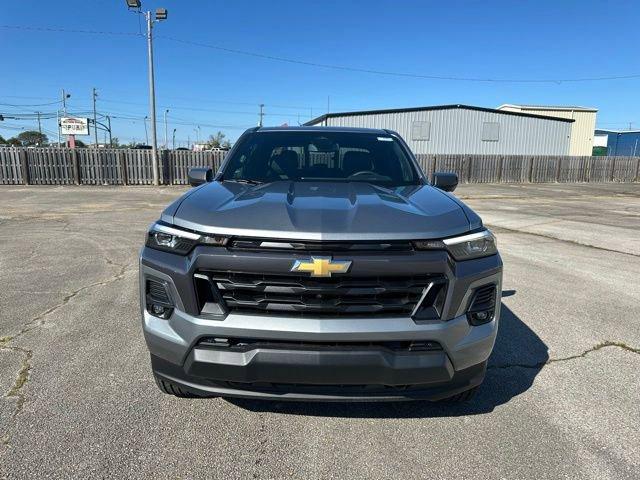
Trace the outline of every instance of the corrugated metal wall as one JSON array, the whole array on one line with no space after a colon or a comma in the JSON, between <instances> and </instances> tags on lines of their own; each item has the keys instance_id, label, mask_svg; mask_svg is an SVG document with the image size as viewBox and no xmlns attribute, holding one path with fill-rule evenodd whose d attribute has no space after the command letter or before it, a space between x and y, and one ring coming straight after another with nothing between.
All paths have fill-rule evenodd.
<instances>
[{"instance_id":1,"label":"corrugated metal wall","mask_svg":"<svg viewBox=\"0 0 640 480\"><path fill-rule=\"evenodd\" d=\"M509 111L515 111L525 113L550 116L560 118L574 119L571 129L571 137L569 155L578 156L588 156L592 155L594 133L596 122L596 111L573 109L555 109L538 107L516 106L507 105L499 108L502 110Z\"/></svg>"},{"instance_id":2,"label":"corrugated metal wall","mask_svg":"<svg viewBox=\"0 0 640 480\"><path fill-rule=\"evenodd\" d=\"M552 120L459 108L455 109L430 110L406 112L354 115L331 117L325 120L324 125L372 128L385 128L397 131L407 142L415 154L484 154L523 155L567 155L569 151L571 128L571 123ZM430 122L429 140L413 140L412 129L414 122ZM498 141L487 141L482 139L483 127L486 122L495 122L499 124L499 134Z\"/></svg>"}]
</instances>

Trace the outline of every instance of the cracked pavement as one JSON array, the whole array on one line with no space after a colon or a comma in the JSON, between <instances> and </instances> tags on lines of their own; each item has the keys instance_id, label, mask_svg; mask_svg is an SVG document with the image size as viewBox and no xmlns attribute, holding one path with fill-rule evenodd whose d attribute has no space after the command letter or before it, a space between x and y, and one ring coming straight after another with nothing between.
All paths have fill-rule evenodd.
<instances>
[{"instance_id":1,"label":"cracked pavement","mask_svg":"<svg viewBox=\"0 0 640 480\"><path fill-rule=\"evenodd\" d=\"M161 394L154 384L139 323L136 260L146 227L172 199L185 190L177 187L0 187L0 454L0 478L320 478L491 478L554 479L561 478L634 479L640 477L640 281L640 185L618 184L548 185L463 185L455 192L473 207L497 235L505 266L502 325L485 383L472 403L451 407L425 403L373 404L310 404L212 399L182 400Z\"/></svg>"}]
</instances>

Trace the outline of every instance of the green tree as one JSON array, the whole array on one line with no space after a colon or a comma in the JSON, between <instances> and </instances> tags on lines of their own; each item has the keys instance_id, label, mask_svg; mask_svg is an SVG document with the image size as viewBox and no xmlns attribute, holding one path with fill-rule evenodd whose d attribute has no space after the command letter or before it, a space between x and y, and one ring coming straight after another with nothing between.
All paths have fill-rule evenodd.
<instances>
[{"instance_id":1,"label":"green tree","mask_svg":"<svg viewBox=\"0 0 640 480\"><path fill-rule=\"evenodd\" d=\"M0 135L0 144L7 144L7 140L3 139L5 138Z\"/></svg>"},{"instance_id":2,"label":"green tree","mask_svg":"<svg viewBox=\"0 0 640 480\"><path fill-rule=\"evenodd\" d=\"M228 139L226 139L226 134L220 131L219 131L214 135L210 135L206 145L210 148L230 148L231 145Z\"/></svg>"},{"instance_id":3,"label":"green tree","mask_svg":"<svg viewBox=\"0 0 640 480\"><path fill-rule=\"evenodd\" d=\"M44 145L48 143L48 139L46 135L41 133L37 131L25 131L18 134L17 139L23 146L40 146Z\"/></svg>"},{"instance_id":4,"label":"green tree","mask_svg":"<svg viewBox=\"0 0 640 480\"><path fill-rule=\"evenodd\" d=\"M76 147L79 148L85 148L87 147L86 143L81 140L77 139L76 138L75 143Z\"/></svg>"},{"instance_id":5,"label":"green tree","mask_svg":"<svg viewBox=\"0 0 640 480\"><path fill-rule=\"evenodd\" d=\"M7 140L7 144L13 146L20 146L22 145L21 141L17 138L15 137L13 137Z\"/></svg>"}]
</instances>

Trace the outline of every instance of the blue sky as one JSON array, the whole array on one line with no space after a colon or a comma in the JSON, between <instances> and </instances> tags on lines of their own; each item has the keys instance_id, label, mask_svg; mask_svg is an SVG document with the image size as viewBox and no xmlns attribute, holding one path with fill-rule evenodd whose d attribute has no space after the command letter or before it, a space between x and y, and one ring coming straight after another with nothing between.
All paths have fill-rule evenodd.
<instances>
[{"instance_id":1,"label":"blue sky","mask_svg":"<svg viewBox=\"0 0 640 480\"><path fill-rule=\"evenodd\" d=\"M160 144L164 142L163 110L169 108L169 138L174 127L178 144L222 130L233 140L246 128L257 124L259 103L265 103L265 125L294 124L326 112L328 95L331 111L339 111L459 103L490 107L506 103L581 105L598 107L598 126L606 128L640 128L640 78L602 81L548 83L521 83L442 80L371 74L276 61L178 42L163 37L315 63L394 72L453 77L527 80L580 78L640 74L637 33L640 22L640 4L636 1L448 1L262 1L258 2L142 0L145 8L167 7L170 19L156 27L156 70ZM0 28L2 64L0 79L0 103L22 106L0 105L0 114L56 111L57 105L35 105L57 101L62 87L71 93L70 110L78 113L91 108L91 88L98 88L98 111L112 116L114 135L125 141L145 142L144 117L147 113L146 39L132 35L90 34ZM138 33L139 17L126 9L124 0L68 0L3 2L0 25ZM7 138L19 132L16 128L36 128L36 122L7 120L0 124L0 134ZM47 132L56 132L55 119L42 122Z\"/></svg>"}]
</instances>

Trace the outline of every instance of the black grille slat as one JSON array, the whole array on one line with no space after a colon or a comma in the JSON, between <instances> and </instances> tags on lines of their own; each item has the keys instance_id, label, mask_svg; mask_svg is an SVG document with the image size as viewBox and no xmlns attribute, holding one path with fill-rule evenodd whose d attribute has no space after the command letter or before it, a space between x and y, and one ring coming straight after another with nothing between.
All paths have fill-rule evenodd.
<instances>
[{"instance_id":1,"label":"black grille slat","mask_svg":"<svg viewBox=\"0 0 640 480\"><path fill-rule=\"evenodd\" d=\"M433 281L446 281L441 275L435 275L376 277L345 277L317 278L296 274L260 274L232 272L199 272L208 275L230 311L265 314L306 315L319 316L341 314L385 316L386 315L410 315L420 300L426 287Z\"/></svg>"},{"instance_id":2,"label":"black grille slat","mask_svg":"<svg viewBox=\"0 0 640 480\"><path fill-rule=\"evenodd\" d=\"M493 307L495 307L496 299L496 286L492 284L478 288L474 294L471 306L470 305L469 311L479 311L491 309Z\"/></svg>"},{"instance_id":3,"label":"black grille slat","mask_svg":"<svg viewBox=\"0 0 640 480\"><path fill-rule=\"evenodd\" d=\"M169 298L165 287L163 283L154 280L148 279L147 282L147 292L153 299L163 303L171 303Z\"/></svg>"}]
</instances>

